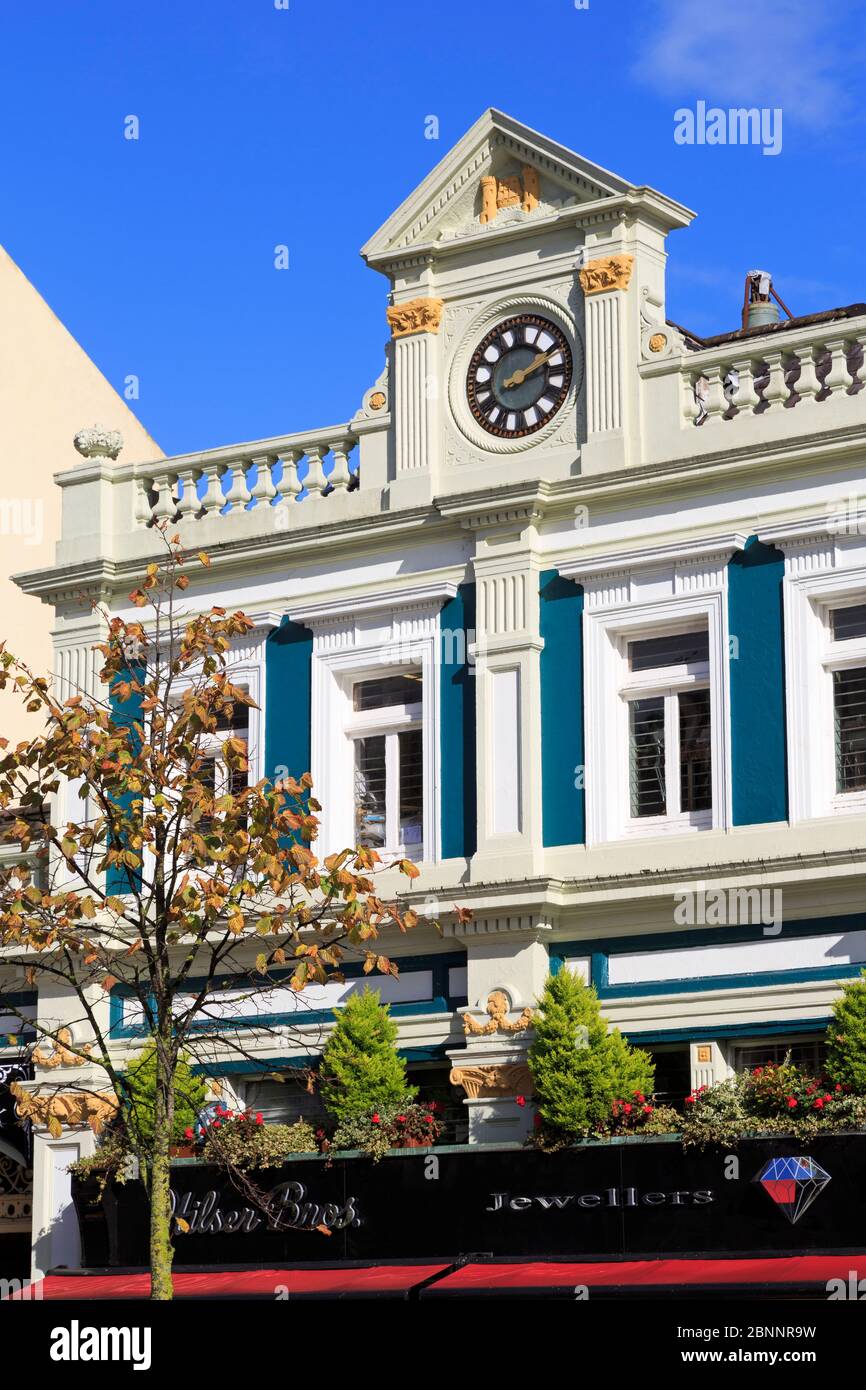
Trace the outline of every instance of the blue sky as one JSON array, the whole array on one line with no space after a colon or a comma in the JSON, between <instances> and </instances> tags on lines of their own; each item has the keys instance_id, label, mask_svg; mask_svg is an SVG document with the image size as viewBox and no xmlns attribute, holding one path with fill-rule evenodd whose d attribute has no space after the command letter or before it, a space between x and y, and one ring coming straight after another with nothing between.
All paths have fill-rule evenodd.
<instances>
[{"instance_id":1,"label":"blue sky","mask_svg":"<svg viewBox=\"0 0 866 1390\"><path fill-rule=\"evenodd\" d=\"M383 365L385 279L364 267L357 250L487 106L496 106L635 182L653 185L698 211L698 221L669 240L668 314L703 335L737 326L744 272L766 266L795 314L866 299L862 235L866 155L862 87L866 46L866 0L625 0L591 0L584 10L566 0L442 0L427 6L384 0L275 0L138 1L0 0L0 121L3 189L0 241L119 390L130 373L141 379L137 413L168 453L340 422L349 417ZM698 102L782 107L784 144L775 158L752 146L680 146L673 139L675 109ZM289 246L290 269L274 270L274 246ZM439 117L439 141L425 139L425 117ZM128 115L141 121L138 141L123 138Z\"/></svg>"}]
</instances>

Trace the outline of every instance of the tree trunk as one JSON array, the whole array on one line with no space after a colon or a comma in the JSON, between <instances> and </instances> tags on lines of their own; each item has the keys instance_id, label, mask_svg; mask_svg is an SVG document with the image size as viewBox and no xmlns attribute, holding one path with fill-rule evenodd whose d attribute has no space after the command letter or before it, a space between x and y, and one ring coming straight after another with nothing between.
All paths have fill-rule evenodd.
<instances>
[{"instance_id":1,"label":"tree trunk","mask_svg":"<svg viewBox=\"0 0 866 1390\"><path fill-rule=\"evenodd\" d=\"M151 1300L167 1301L172 1300L174 1293L172 1275L173 1250L170 1227L171 1215L170 1182L170 1147L173 1125L173 1097L171 1068L167 1049L159 1038L156 1049L156 1077L153 1140L153 1150L150 1163L150 1234Z\"/></svg>"}]
</instances>

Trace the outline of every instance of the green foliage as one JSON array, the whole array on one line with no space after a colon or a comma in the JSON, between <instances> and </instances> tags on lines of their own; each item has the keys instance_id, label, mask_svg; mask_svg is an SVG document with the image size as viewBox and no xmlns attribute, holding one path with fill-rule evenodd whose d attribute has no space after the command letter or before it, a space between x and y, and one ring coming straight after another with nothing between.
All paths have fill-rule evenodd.
<instances>
[{"instance_id":1,"label":"green foliage","mask_svg":"<svg viewBox=\"0 0 866 1390\"><path fill-rule=\"evenodd\" d=\"M866 1095L866 971L862 971L860 980L844 984L841 996L834 1003L832 1018L827 1029L826 1071L831 1081L862 1095Z\"/></svg>"},{"instance_id":2,"label":"green foliage","mask_svg":"<svg viewBox=\"0 0 866 1390\"><path fill-rule=\"evenodd\" d=\"M139 1055L130 1061L126 1074L125 1101L123 1109L124 1118L133 1144L149 1153L153 1147L155 1103L156 1099L156 1041L150 1038ZM193 1125L198 1113L206 1102L206 1086L203 1079L193 1073L185 1055L181 1054L178 1058L173 1078L174 1114L171 1143L183 1143L186 1129Z\"/></svg>"},{"instance_id":3,"label":"green foliage","mask_svg":"<svg viewBox=\"0 0 866 1390\"><path fill-rule=\"evenodd\" d=\"M263 1168L279 1166L288 1155L315 1152L318 1148L315 1130L307 1121L299 1119L291 1125L279 1124L269 1125L257 1123L249 1114L241 1114L221 1123L220 1128L208 1127L202 1151L205 1162L240 1168Z\"/></svg>"},{"instance_id":4,"label":"green foliage","mask_svg":"<svg viewBox=\"0 0 866 1390\"><path fill-rule=\"evenodd\" d=\"M346 1118L336 1128L329 1145L332 1150L361 1150L377 1161L393 1148L416 1146L420 1143L434 1144L441 1133L442 1125L437 1116L438 1105L433 1101L423 1104L401 1103L381 1107L368 1114Z\"/></svg>"},{"instance_id":5,"label":"green foliage","mask_svg":"<svg viewBox=\"0 0 866 1390\"><path fill-rule=\"evenodd\" d=\"M653 1092L654 1066L646 1052L630 1047L617 1029L609 1033L594 988L585 985L572 971L565 969L548 978L534 1022L534 1036L528 1055L542 1127L568 1137L586 1135L604 1128L609 1121L614 1102L625 1096Z\"/></svg>"},{"instance_id":6,"label":"green foliage","mask_svg":"<svg viewBox=\"0 0 866 1390\"><path fill-rule=\"evenodd\" d=\"M770 1064L737 1074L709 1088L701 1088L686 1098L686 1111L682 1121L683 1144L687 1146L735 1145L738 1139L762 1135L790 1135L806 1141L822 1133L863 1128L866 1124L866 1097L852 1094L843 1089L842 1083L811 1076L803 1072L786 1058L782 1064Z\"/></svg>"},{"instance_id":7,"label":"green foliage","mask_svg":"<svg viewBox=\"0 0 866 1390\"><path fill-rule=\"evenodd\" d=\"M376 992L366 990L350 996L345 1006L335 1012L336 1026L324 1049L320 1074L320 1090L326 1107L338 1122L369 1116L374 1110L396 1105L408 1105L418 1092L407 1085L405 1063L396 1050L398 1028Z\"/></svg>"}]
</instances>

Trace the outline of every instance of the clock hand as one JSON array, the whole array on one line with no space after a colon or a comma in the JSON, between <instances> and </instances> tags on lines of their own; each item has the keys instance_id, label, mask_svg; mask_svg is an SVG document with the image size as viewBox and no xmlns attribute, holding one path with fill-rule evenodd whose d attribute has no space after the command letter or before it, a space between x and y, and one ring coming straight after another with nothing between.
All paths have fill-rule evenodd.
<instances>
[{"instance_id":1,"label":"clock hand","mask_svg":"<svg viewBox=\"0 0 866 1390\"><path fill-rule=\"evenodd\" d=\"M505 380L502 384L503 388L507 389L515 385L522 384L526 377L531 374L542 365L547 362L555 349L551 349L544 353L539 354L524 368L516 369L512 376Z\"/></svg>"}]
</instances>

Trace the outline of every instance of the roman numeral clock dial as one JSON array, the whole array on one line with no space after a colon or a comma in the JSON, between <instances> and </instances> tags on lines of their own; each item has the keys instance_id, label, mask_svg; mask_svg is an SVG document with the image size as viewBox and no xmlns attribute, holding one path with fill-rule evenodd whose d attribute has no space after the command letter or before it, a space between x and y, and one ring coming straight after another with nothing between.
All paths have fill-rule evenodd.
<instances>
[{"instance_id":1,"label":"roman numeral clock dial","mask_svg":"<svg viewBox=\"0 0 866 1390\"><path fill-rule=\"evenodd\" d=\"M470 362L467 377L467 398L472 415L484 430L499 437L512 439L530 435L542 427L562 407L570 388L572 376L572 354L566 337L555 324L539 315L528 313L509 318L492 329L477 346Z\"/></svg>"}]
</instances>

